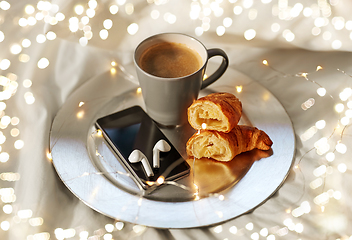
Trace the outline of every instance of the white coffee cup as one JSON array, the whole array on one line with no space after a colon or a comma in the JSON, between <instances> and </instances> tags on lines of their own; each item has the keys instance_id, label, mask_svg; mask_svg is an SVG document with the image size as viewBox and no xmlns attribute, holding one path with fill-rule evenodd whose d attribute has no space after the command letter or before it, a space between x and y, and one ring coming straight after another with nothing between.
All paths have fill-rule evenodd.
<instances>
[{"instance_id":1,"label":"white coffee cup","mask_svg":"<svg viewBox=\"0 0 352 240\"><path fill-rule=\"evenodd\" d=\"M199 91L219 79L226 70L229 62L226 54L223 50L216 48L212 49L208 49L198 40L188 35L177 33L163 33L149 37L140 43L135 50L134 57L134 62L140 86L148 115L158 123L164 126L174 126L181 125L187 121L187 109L198 97ZM198 53L201 59L201 65L198 70L186 76L170 78L160 77L151 74L143 70L140 65L140 59L143 53L150 47L162 42L179 43L192 49ZM221 56L223 60L218 69L211 75L203 81L205 71L209 58L214 56Z\"/></svg>"}]
</instances>

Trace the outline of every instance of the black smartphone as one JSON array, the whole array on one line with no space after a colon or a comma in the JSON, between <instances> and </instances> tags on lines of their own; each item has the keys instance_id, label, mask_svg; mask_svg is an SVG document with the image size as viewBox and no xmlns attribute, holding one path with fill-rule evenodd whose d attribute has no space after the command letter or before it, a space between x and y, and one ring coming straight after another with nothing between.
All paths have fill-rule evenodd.
<instances>
[{"instance_id":1,"label":"black smartphone","mask_svg":"<svg viewBox=\"0 0 352 240\"><path fill-rule=\"evenodd\" d=\"M136 183L145 189L149 188L148 181L156 181L161 175L166 180L176 180L188 175L190 171L190 167L173 145L161 131L157 125L145 112L140 106L134 106L129 108L98 119L96 122L96 127L101 130L106 141L117 157L123 166L133 177ZM154 175L149 177L144 167L141 162L131 163L129 160L129 155L135 150L139 150L145 155L152 169ZM159 168L153 168L153 149L156 143L161 140L165 140L171 148L170 151L159 153L160 159L160 163Z\"/></svg>"}]
</instances>

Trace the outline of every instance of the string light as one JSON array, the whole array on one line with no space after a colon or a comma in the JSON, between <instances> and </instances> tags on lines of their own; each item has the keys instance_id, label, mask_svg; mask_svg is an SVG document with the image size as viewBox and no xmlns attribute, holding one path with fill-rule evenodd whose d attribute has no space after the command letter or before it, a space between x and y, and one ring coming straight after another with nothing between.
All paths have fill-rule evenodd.
<instances>
[{"instance_id":1,"label":"string light","mask_svg":"<svg viewBox=\"0 0 352 240\"><path fill-rule=\"evenodd\" d=\"M0 224L0 228L4 231L8 231L10 228L10 223L7 221L2 221Z\"/></svg>"},{"instance_id":2,"label":"string light","mask_svg":"<svg viewBox=\"0 0 352 240\"><path fill-rule=\"evenodd\" d=\"M2 70L6 70L10 67L11 63L10 60L6 59L2 59L0 62L0 69Z\"/></svg>"},{"instance_id":3,"label":"string light","mask_svg":"<svg viewBox=\"0 0 352 240\"><path fill-rule=\"evenodd\" d=\"M160 185L164 183L165 182L165 178L162 176L160 176L157 180L156 182Z\"/></svg>"},{"instance_id":4,"label":"string light","mask_svg":"<svg viewBox=\"0 0 352 240\"><path fill-rule=\"evenodd\" d=\"M11 6L9 2L8 4L8 2L4 0L0 2L0 8L5 11L9 10Z\"/></svg>"},{"instance_id":5,"label":"string light","mask_svg":"<svg viewBox=\"0 0 352 240\"><path fill-rule=\"evenodd\" d=\"M200 199L199 192L199 188L195 183L193 184L195 189L194 196L194 200L196 201Z\"/></svg>"},{"instance_id":6,"label":"string light","mask_svg":"<svg viewBox=\"0 0 352 240\"><path fill-rule=\"evenodd\" d=\"M130 35L134 35L138 32L139 28L138 24L137 23L133 23L131 24L127 27L127 31Z\"/></svg>"},{"instance_id":7,"label":"string light","mask_svg":"<svg viewBox=\"0 0 352 240\"><path fill-rule=\"evenodd\" d=\"M29 55L25 54L20 54L19 57L19 61L25 63L29 61L30 59Z\"/></svg>"},{"instance_id":8,"label":"string light","mask_svg":"<svg viewBox=\"0 0 352 240\"><path fill-rule=\"evenodd\" d=\"M16 128L12 128L14 129L11 129L10 134L12 137L16 137L19 136L20 131Z\"/></svg>"},{"instance_id":9,"label":"string light","mask_svg":"<svg viewBox=\"0 0 352 240\"><path fill-rule=\"evenodd\" d=\"M44 221L43 218L39 217L35 217L37 218L30 218L28 221L30 225L34 227L43 225Z\"/></svg>"},{"instance_id":10,"label":"string light","mask_svg":"<svg viewBox=\"0 0 352 240\"><path fill-rule=\"evenodd\" d=\"M97 135L98 137L102 137L103 135L102 131L99 129L97 131Z\"/></svg>"},{"instance_id":11,"label":"string light","mask_svg":"<svg viewBox=\"0 0 352 240\"><path fill-rule=\"evenodd\" d=\"M47 154L46 155L49 160L52 161L52 157L51 152L47 152Z\"/></svg>"},{"instance_id":12,"label":"string light","mask_svg":"<svg viewBox=\"0 0 352 240\"><path fill-rule=\"evenodd\" d=\"M336 145L335 150L336 148L336 151L342 154L346 153L347 151L347 146L341 142L339 141Z\"/></svg>"},{"instance_id":13,"label":"string light","mask_svg":"<svg viewBox=\"0 0 352 240\"><path fill-rule=\"evenodd\" d=\"M254 39L256 35L256 31L253 29L249 29L245 31L244 34L244 38L249 41L250 40Z\"/></svg>"},{"instance_id":14,"label":"string light","mask_svg":"<svg viewBox=\"0 0 352 240\"><path fill-rule=\"evenodd\" d=\"M24 96L26 103L29 105L33 104L35 101L35 96L34 98L33 93L29 92L26 92Z\"/></svg>"},{"instance_id":15,"label":"string light","mask_svg":"<svg viewBox=\"0 0 352 240\"><path fill-rule=\"evenodd\" d=\"M233 13L236 15L240 15L243 11L243 8L240 6L235 6L233 9Z\"/></svg>"},{"instance_id":16,"label":"string light","mask_svg":"<svg viewBox=\"0 0 352 240\"><path fill-rule=\"evenodd\" d=\"M106 40L108 38L108 34L109 35L107 30L106 29L102 29L99 33L99 35L102 40Z\"/></svg>"},{"instance_id":17,"label":"string light","mask_svg":"<svg viewBox=\"0 0 352 240\"><path fill-rule=\"evenodd\" d=\"M160 12L158 10L154 9L155 10L152 10L150 15L152 19L156 20L157 19L160 17Z\"/></svg>"},{"instance_id":18,"label":"string light","mask_svg":"<svg viewBox=\"0 0 352 240\"><path fill-rule=\"evenodd\" d=\"M301 14L305 17L314 19L314 32L316 36L322 34L325 41L331 40L331 32L324 31L323 27L331 24L337 31L345 28L350 31L352 23L338 16L333 18L331 22L327 21L335 1L317 6L323 16L316 18L314 7L305 7L298 3L291 7L287 1L279 1L280 8L278 8L277 18L287 20L292 19ZM66 16L58 11L54 5L47 1L38 1L37 10L44 12L36 12L35 6L27 5L24 9L24 13L32 16L25 16L18 18L18 27L30 27L35 25L37 21L44 21L52 25L64 20ZM195 28L196 35L200 36L211 28L215 21L210 21L212 15L218 17L225 14L219 0L210 6L210 1L192 1L192 10L189 15L192 20L202 20L202 25ZM92 30L89 25L95 15L95 9L99 6L97 1L91 0L87 3L90 8L85 10L83 6L75 6L74 13L82 17L80 22L77 18L70 19L69 30L73 32L84 31L84 36L79 36L78 41L82 46L86 46L92 37ZM233 26L233 16L248 13L248 18L253 20L257 18L258 10L252 8L255 1L246 1L234 7L230 17L223 16L222 26L218 26L216 32L219 37L227 34L227 28ZM352 108L352 101L349 101L350 95L349 90L343 90L339 96L341 101L346 103L338 103L335 108L336 112L341 113L345 112L346 117L342 116L340 120L341 125L349 126L351 114L345 107ZM338 141L335 146L331 146L329 152L324 152L326 161L332 162L340 155L347 152L347 147L342 141ZM119 7L131 16L134 12L134 6L123 0L117 0L109 9L111 14L118 14ZM20 54L24 48L31 47L31 42L28 38L13 44L9 51L15 55ZM326 194L329 198L341 199L341 193L337 191L331 191L317 198L318 205L324 203L321 207L321 212L325 211ZM32 218L28 211L17 214L27 221L32 226L39 226L43 224L43 218ZM72 238L77 235L76 230L72 229L58 229L54 232L56 237ZM3 206L3 211L7 214L11 214L13 210L11 204L16 200L13 192L9 191L5 200L10 203ZM51 31L45 34L39 34L35 40L39 43L44 43L48 40L56 40L56 32ZM256 29L248 29L244 34L245 39L249 41L255 38L260 31ZM105 226L105 230L110 233L116 229L121 231L125 225L121 222L116 222L115 226L111 224ZM283 36L287 42L292 42L298 37L293 30L288 29ZM315 181L315 189L323 185L324 175L329 173L329 168L325 166L325 173L321 173ZM303 223L294 224L293 221L288 227L290 231L302 233L304 229ZM177 21L177 17L171 13L164 15L164 20L171 25ZM138 24L133 23L127 27L128 34L133 35L137 33L139 28ZM29 239L49 239L50 233L38 233L27 238ZM0 70L8 70L11 64L10 60L4 58L0 63ZM274 235L269 233L268 229L263 228L259 234L269 240L275 239ZM335 40L330 43L332 49L341 49L345 44L340 40ZM315 125L314 132L327 127L325 120L318 120ZM348 170L346 163L340 163L335 166L341 175ZM44 58L37 63L39 69L45 69L49 64L49 60ZM4 163L10 160L10 154L1 151L0 162ZM35 99L33 93L29 92L25 97L27 104L33 104ZM275 22L271 24L271 32L279 32L282 26ZM11 225L9 221L3 221L0 226L2 230L6 231L10 229ZM6 1L1 1L0 7L4 12L12 6ZM315 100L312 98L307 100L303 108L308 109L315 104ZM17 138L13 147L20 149L24 146L24 142ZM26 79L22 83L23 88L31 88L32 80ZM317 94L322 97L326 95L326 89L320 86L317 90ZM151 14L152 19L158 19L161 13L154 8ZM24 63L29 61L29 55L19 55L18 60ZM16 127L10 130L12 137L19 137L19 131ZM136 233L143 232L146 227L138 226L132 229ZM79 233L80 238L88 238L89 234L86 230ZM107 21L103 26L107 30L111 28L114 22ZM165 4L165 1L149 1L150 4L160 5ZM19 119L14 117L10 120L12 125L18 125ZM8 99L13 95L6 91L1 99ZM0 43L5 40L5 33L0 30ZM105 31L100 39L107 40L109 31ZM232 226L229 231L234 234L238 233L237 227ZM11 124L5 116L2 128ZM11 179L9 174L0 174L1 179ZM285 228L274 233L278 235L285 235ZM112 239L111 234L100 234L106 239ZM252 233L250 238L259 239L258 233ZM298 76L308 79L308 73L302 73ZM0 135L1 143L5 142L6 136ZM272 0L262 0L261 4L268 4ZM235 91L242 92L242 86L237 86ZM47 159L52 160L51 152L47 152ZM55 16L49 16L43 11L52 12ZM156 184L164 184L165 182L158 179ZM83 112L78 112L77 117L83 117ZM224 195L218 195L219 200L224 200ZM269 66L267 60L263 60L263 65ZM6 108L6 104L0 107L3 112ZM322 66L317 66L316 71L322 70ZM299 163L293 169L300 169ZM112 68L112 73L116 73L116 69ZM220 218L222 212L216 212ZM83 106L84 102L80 102L79 107ZM303 202L299 208L304 209ZM254 229L246 225L246 229ZM230 0L230 4L237 1ZM88 16L82 16L85 12ZM102 134L98 130L97 135ZM199 187L195 186L197 192ZM275 6L272 11L275 13ZM199 198L196 193L195 198ZM140 206L143 201L139 201ZM116 66L111 63L112 67ZM91 174L87 173L82 176Z\"/></svg>"},{"instance_id":19,"label":"string light","mask_svg":"<svg viewBox=\"0 0 352 240\"><path fill-rule=\"evenodd\" d=\"M56 37L56 33L52 31L50 31L46 33L46 38L49 40L54 40Z\"/></svg>"},{"instance_id":20,"label":"string light","mask_svg":"<svg viewBox=\"0 0 352 240\"><path fill-rule=\"evenodd\" d=\"M237 234L238 230L239 229L235 226L231 226L229 229L229 232L233 234Z\"/></svg>"},{"instance_id":21,"label":"string light","mask_svg":"<svg viewBox=\"0 0 352 240\"><path fill-rule=\"evenodd\" d=\"M103 24L104 28L108 30L111 29L111 28L113 24L112 20L111 19L108 19L104 20Z\"/></svg>"},{"instance_id":22,"label":"string light","mask_svg":"<svg viewBox=\"0 0 352 240\"><path fill-rule=\"evenodd\" d=\"M56 12L55 19L58 21L63 21L65 19L65 15L63 13L59 12L57 14Z\"/></svg>"},{"instance_id":23,"label":"string light","mask_svg":"<svg viewBox=\"0 0 352 240\"><path fill-rule=\"evenodd\" d=\"M96 0L89 0L88 5L90 9L94 9L97 8L98 4Z\"/></svg>"},{"instance_id":24,"label":"string light","mask_svg":"<svg viewBox=\"0 0 352 240\"><path fill-rule=\"evenodd\" d=\"M220 226L217 226L212 230L216 233L220 233L224 230L223 229L222 225L218 225Z\"/></svg>"},{"instance_id":25,"label":"string light","mask_svg":"<svg viewBox=\"0 0 352 240\"><path fill-rule=\"evenodd\" d=\"M86 37L81 37L79 40L80 45L84 47L85 46L87 46L88 42L88 38Z\"/></svg>"},{"instance_id":26,"label":"string light","mask_svg":"<svg viewBox=\"0 0 352 240\"><path fill-rule=\"evenodd\" d=\"M316 122L315 125L317 129L324 129L326 125L326 121L324 120L320 120Z\"/></svg>"},{"instance_id":27,"label":"string light","mask_svg":"<svg viewBox=\"0 0 352 240\"><path fill-rule=\"evenodd\" d=\"M344 109L344 104L340 103L336 104L334 108L336 112L341 113Z\"/></svg>"},{"instance_id":28,"label":"string light","mask_svg":"<svg viewBox=\"0 0 352 240\"><path fill-rule=\"evenodd\" d=\"M133 14L134 10L134 5L131 3L127 3L125 6L125 10L126 14L131 15Z\"/></svg>"},{"instance_id":29,"label":"string light","mask_svg":"<svg viewBox=\"0 0 352 240\"><path fill-rule=\"evenodd\" d=\"M46 58L41 58L38 62L37 64L38 68L43 69L44 69L49 66L49 60Z\"/></svg>"},{"instance_id":30,"label":"string light","mask_svg":"<svg viewBox=\"0 0 352 240\"><path fill-rule=\"evenodd\" d=\"M84 111L79 111L76 115L78 119L79 119L83 118L84 114Z\"/></svg>"},{"instance_id":31,"label":"string light","mask_svg":"<svg viewBox=\"0 0 352 240\"><path fill-rule=\"evenodd\" d=\"M24 141L22 140L16 140L14 144L15 149L19 149L18 150L22 148L23 148L24 144Z\"/></svg>"},{"instance_id":32,"label":"string light","mask_svg":"<svg viewBox=\"0 0 352 240\"><path fill-rule=\"evenodd\" d=\"M116 68L111 68L110 71L112 75L116 74L117 71Z\"/></svg>"},{"instance_id":33,"label":"string light","mask_svg":"<svg viewBox=\"0 0 352 240\"><path fill-rule=\"evenodd\" d=\"M321 87L322 88L318 88L317 90L317 94L322 97L326 95L326 89Z\"/></svg>"},{"instance_id":34,"label":"string light","mask_svg":"<svg viewBox=\"0 0 352 240\"><path fill-rule=\"evenodd\" d=\"M119 9L120 8L116 5L111 5L109 9L111 14L113 14L114 15L118 13Z\"/></svg>"},{"instance_id":35,"label":"string light","mask_svg":"<svg viewBox=\"0 0 352 240\"><path fill-rule=\"evenodd\" d=\"M243 88L242 86L236 86L236 90L238 93L242 92Z\"/></svg>"},{"instance_id":36,"label":"string light","mask_svg":"<svg viewBox=\"0 0 352 240\"><path fill-rule=\"evenodd\" d=\"M251 222L250 222L246 224L245 228L250 231L254 229L254 224Z\"/></svg>"}]
</instances>

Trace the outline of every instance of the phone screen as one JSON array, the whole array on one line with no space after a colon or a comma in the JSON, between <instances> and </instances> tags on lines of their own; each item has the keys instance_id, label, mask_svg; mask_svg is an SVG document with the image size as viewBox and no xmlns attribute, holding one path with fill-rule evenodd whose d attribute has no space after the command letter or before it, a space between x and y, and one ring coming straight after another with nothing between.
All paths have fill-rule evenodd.
<instances>
[{"instance_id":1,"label":"phone screen","mask_svg":"<svg viewBox=\"0 0 352 240\"><path fill-rule=\"evenodd\" d=\"M133 151L133 148L136 137L141 125L140 123L136 123L138 124L133 124L129 126L123 127L119 127L113 128L115 127L110 128L108 127L104 128L105 131L107 135L113 143L119 150L122 156L126 159L128 159L129 154Z\"/></svg>"},{"instance_id":2,"label":"phone screen","mask_svg":"<svg viewBox=\"0 0 352 240\"><path fill-rule=\"evenodd\" d=\"M189 174L190 168L187 163L172 144L161 131L153 120L146 114L142 108L138 106L135 106L101 118L96 121L96 126L102 130L104 138L111 148L114 151L124 167L132 174L138 184L142 185L143 188L147 188L146 181L154 181L161 175L165 177L165 180L174 180L185 176ZM147 158L151 167L153 167L153 149L156 143L161 139L165 140L171 146L171 150L167 152L160 152L160 168L156 169L153 168L154 176L148 177L141 163L130 163L128 160L129 155L136 149L140 150Z\"/></svg>"}]
</instances>

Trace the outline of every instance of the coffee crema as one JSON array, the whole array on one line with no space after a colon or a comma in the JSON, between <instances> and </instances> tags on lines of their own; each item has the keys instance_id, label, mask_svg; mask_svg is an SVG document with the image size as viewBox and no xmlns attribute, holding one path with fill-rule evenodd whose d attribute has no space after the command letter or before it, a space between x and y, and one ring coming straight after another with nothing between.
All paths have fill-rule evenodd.
<instances>
[{"instance_id":1,"label":"coffee crema","mask_svg":"<svg viewBox=\"0 0 352 240\"><path fill-rule=\"evenodd\" d=\"M201 67L202 63L200 55L195 51L184 44L181 43L163 42L154 45L145 50L142 54L138 63L141 69L150 74L155 76L167 78L174 78L186 76L191 74L197 71Z\"/></svg>"}]
</instances>

